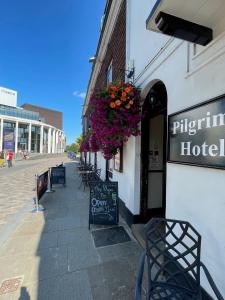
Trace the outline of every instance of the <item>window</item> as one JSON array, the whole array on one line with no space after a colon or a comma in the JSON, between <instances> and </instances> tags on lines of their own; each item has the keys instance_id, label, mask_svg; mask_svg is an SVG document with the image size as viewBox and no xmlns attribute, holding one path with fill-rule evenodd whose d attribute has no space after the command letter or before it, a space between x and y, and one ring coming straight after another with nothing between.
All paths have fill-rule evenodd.
<instances>
[{"instance_id":1,"label":"window","mask_svg":"<svg viewBox=\"0 0 225 300\"><path fill-rule=\"evenodd\" d=\"M40 127L38 127L34 125L32 125L31 130L31 151L37 153L41 152L40 151Z\"/></svg>"},{"instance_id":2,"label":"window","mask_svg":"<svg viewBox=\"0 0 225 300\"><path fill-rule=\"evenodd\" d=\"M107 72L106 79L106 83L112 82L112 61L111 61L108 67Z\"/></svg>"},{"instance_id":3,"label":"window","mask_svg":"<svg viewBox=\"0 0 225 300\"><path fill-rule=\"evenodd\" d=\"M25 151L23 150L27 151L28 149L29 133L29 126L26 124L19 124L18 127L18 151Z\"/></svg>"},{"instance_id":4,"label":"window","mask_svg":"<svg viewBox=\"0 0 225 300\"><path fill-rule=\"evenodd\" d=\"M123 145L119 150L117 154L114 157L114 170L119 171L117 172L122 172L123 170Z\"/></svg>"}]
</instances>

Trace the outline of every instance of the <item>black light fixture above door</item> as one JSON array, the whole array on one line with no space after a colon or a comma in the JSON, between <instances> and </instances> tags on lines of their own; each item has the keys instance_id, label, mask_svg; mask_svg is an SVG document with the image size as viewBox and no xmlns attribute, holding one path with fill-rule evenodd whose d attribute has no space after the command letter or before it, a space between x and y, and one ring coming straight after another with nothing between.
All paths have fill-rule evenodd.
<instances>
[{"instance_id":1,"label":"black light fixture above door","mask_svg":"<svg viewBox=\"0 0 225 300\"><path fill-rule=\"evenodd\" d=\"M194 23L160 11L156 18L155 19L155 23L159 31L165 34L178 38L194 43L204 46L211 42L213 38L213 30L207 27Z\"/></svg>"}]
</instances>

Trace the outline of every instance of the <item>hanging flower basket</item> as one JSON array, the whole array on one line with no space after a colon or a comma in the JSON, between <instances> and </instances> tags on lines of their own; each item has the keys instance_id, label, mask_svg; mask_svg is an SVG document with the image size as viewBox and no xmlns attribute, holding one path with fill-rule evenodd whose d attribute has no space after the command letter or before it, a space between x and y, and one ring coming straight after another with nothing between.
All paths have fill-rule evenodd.
<instances>
[{"instance_id":1,"label":"hanging flower basket","mask_svg":"<svg viewBox=\"0 0 225 300\"><path fill-rule=\"evenodd\" d=\"M98 141L96 137L95 133L91 133L89 140L89 147L91 152L98 152L100 149L98 143Z\"/></svg>"},{"instance_id":2,"label":"hanging flower basket","mask_svg":"<svg viewBox=\"0 0 225 300\"><path fill-rule=\"evenodd\" d=\"M141 119L141 105L140 90L130 83L125 83L118 82L109 84L105 90L99 91L94 95L92 97L90 101L91 110L90 117L90 123L92 131L95 134L97 142L105 158L110 159L117 153L119 148L126 142L131 135L136 136L140 134L138 126Z\"/></svg>"},{"instance_id":3,"label":"hanging flower basket","mask_svg":"<svg viewBox=\"0 0 225 300\"><path fill-rule=\"evenodd\" d=\"M80 144L80 152L86 152L90 151L89 141L89 137L88 133L85 137L84 135L82 142Z\"/></svg>"}]
</instances>

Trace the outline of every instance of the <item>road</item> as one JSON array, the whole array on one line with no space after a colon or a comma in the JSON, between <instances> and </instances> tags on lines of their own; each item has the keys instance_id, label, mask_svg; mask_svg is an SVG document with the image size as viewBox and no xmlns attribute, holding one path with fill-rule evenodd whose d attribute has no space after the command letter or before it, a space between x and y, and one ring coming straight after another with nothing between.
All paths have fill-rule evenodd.
<instances>
[{"instance_id":1,"label":"road","mask_svg":"<svg viewBox=\"0 0 225 300\"><path fill-rule=\"evenodd\" d=\"M24 161L18 161L14 163L13 168L4 168L0 169L0 234L10 222L13 222L13 217L21 211L26 204L33 203L33 199L35 195L34 189L35 185L35 174L40 174L45 171L49 168L58 164L69 161L65 154L60 155L56 155L52 157L47 157L36 159Z\"/></svg>"}]
</instances>

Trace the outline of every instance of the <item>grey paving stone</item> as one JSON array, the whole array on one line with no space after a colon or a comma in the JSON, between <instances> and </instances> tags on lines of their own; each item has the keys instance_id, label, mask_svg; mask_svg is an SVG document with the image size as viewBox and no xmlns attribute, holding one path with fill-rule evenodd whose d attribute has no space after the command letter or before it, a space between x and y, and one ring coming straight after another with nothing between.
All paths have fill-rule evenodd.
<instances>
[{"instance_id":1,"label":"grey paving stone","mask_svg":"<svg viewBox=\"0 0 225 300\"><path fill-rule=\"evenodd\" d=\"M101 259L99 255L94 246L92 241L84 241L84 243L82 244L77 243L77 245L68 247L68 270L69 272L87 268L88 267L95 265L97 265L101 263Z\"/></svg>"},{"instance_id":2,"label":"grey paving stone","mask_svg":"<svg viewBox=\"0 0 225 300\"><path fill-rule=\"evenodd\" d=\"M85 228L76 228L76 229L61 231L58 232L58 244L59 246L64 245L72 245L81 247L85 247L89 244L92 243L92 239L89 230Z\"/></svg>"},{"instance_id":3,"label":"grey paving stone","mask_svg":"<svg viewBox=\"0 0 225 300\"><path fill-rule=\"evenodd\" d=\"M39 282L38 294L36 299L41 300L93 300L91 289L88 276L86 271L79 271L75 272L56 277L46 280Z\"/></svg>"},{"instance_id":4,"label":"grey paving stone","mask_svg":"<svg viewBox=\"0 0 225 300\"><path fill-rule=\"evenodd\" d=\"M40 237L38 238L36 242L37 242L37 250L39 250L47 248L53 248L58 246L58 237L57 232L49 232L51 233L46 232L48 233L42 233Z\"/></svg>"},{"instance_id":5,"label":"grey paving stone","mask_svg":"<svg viewBox=\"0 0 225 300\"><path fill-rule=\"evenodd\" d=\"M96 266L92 267L88 269L88 274L92 290L93 298L97 300L129 300L134 299L134 293L135 277L132 269L127 264L127 262L122 259L118 259Z\"/></svg>"},{"instance_id":6,"label":"grey paving stone","mask_svg":"<svg viewBox=\"0 0 225 300\"><path fill-rule=\"evenodd\" d=\"M36 256L40 259L39 260L38 279L40 280L61 274L65 274L67 272L68 268L67 252L67 248L65 247L60 247L58 248L52 248L37 250Z\"/></svg>"},{"instance_id":7,"label":"grey paving stone","mask_svg":"<svg viewBox=\"0 0 225 300\"><path fill-rule=\"evenodd\" d=\"M143 251L141 247L135 241L131 241L129 242L123 243L110 246L106 247L98 248L97 250L103 262L108 262L114 260L118 258L122 258L126 260L131 267L133 267L133 269L137 269L138 264L142 251Z\"/></svg>"},{"instance_id":8,"label":"grey paving stone","mask_svg":"<svg viewBox=\"0 0 225 300\"><path fill-rule=\"evenodd\" d=\"M46 224L44 230L45 232L52 231L66 230L73 229L79 227L83 227L86 225L87 228L87 220L84 220L80 217L66 217L64 218L60 218L49 220Z\"/></svg>"}]
</instances>

